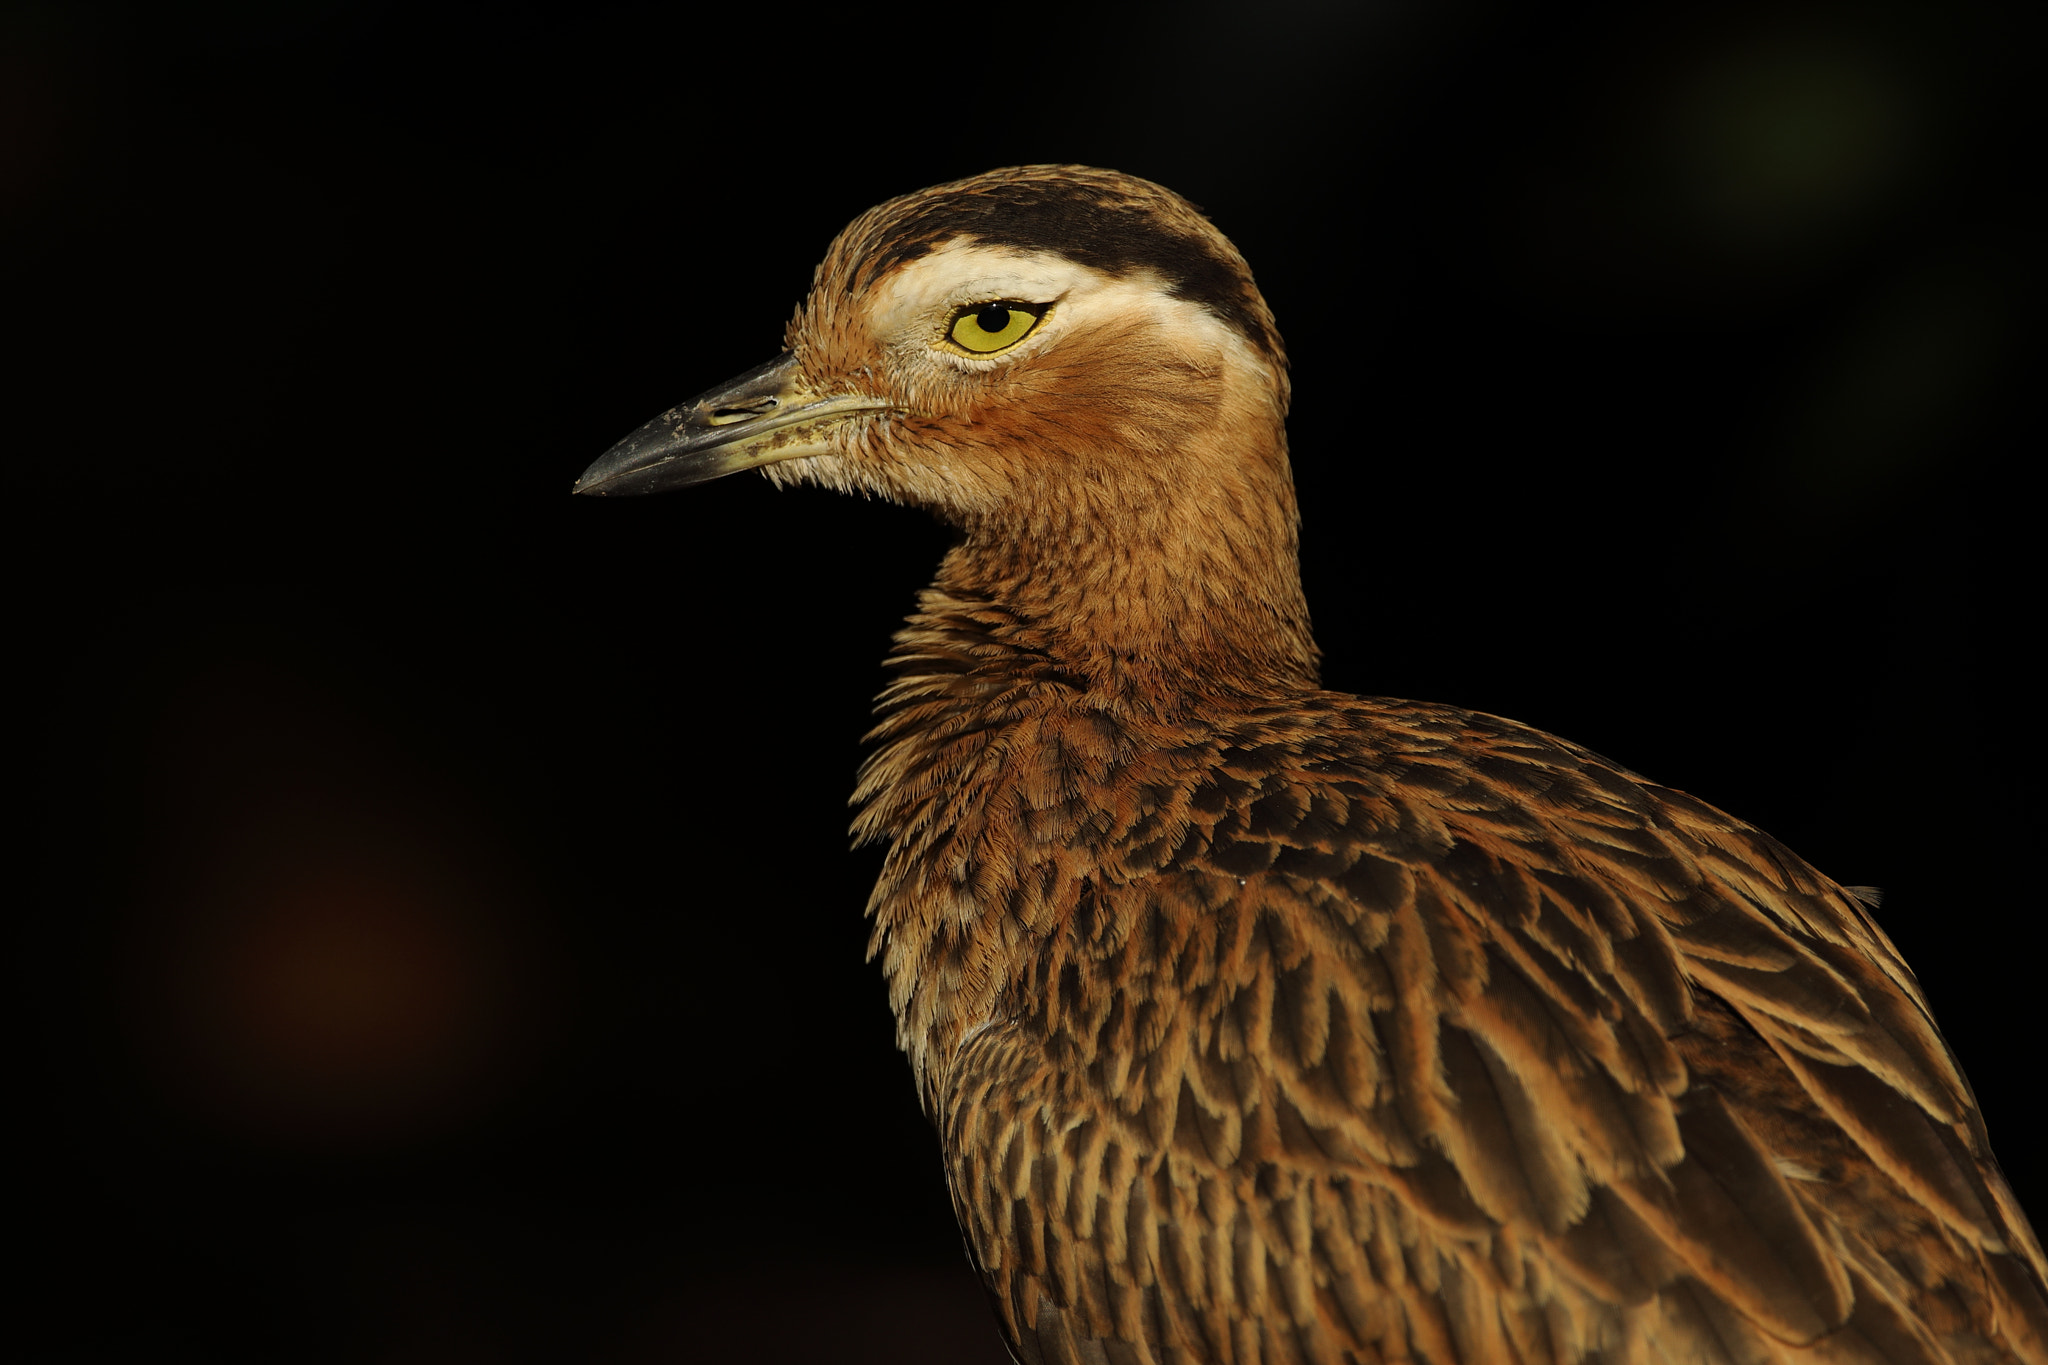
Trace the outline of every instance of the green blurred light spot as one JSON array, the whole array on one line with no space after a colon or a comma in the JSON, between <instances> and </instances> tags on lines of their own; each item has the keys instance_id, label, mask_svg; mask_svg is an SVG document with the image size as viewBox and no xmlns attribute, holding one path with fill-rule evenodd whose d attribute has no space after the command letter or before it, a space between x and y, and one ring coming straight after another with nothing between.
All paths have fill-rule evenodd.
<instances>
[{"instance_id":1,"label":"green blurred light spot","mask_svg":"<svg viewBox=\"0 0 2048 1365\"><path fill-rule=\"evenodd\" d=\"M1706 65L1677 89L1671 164L1680 198L1691 206L1699 228L1734 245L1786 246L1879 208L1918 159L1920 113L1910 86L1883 55L1841 40L1773 41L1734 52Z\"/></svg>"}]
</instances>

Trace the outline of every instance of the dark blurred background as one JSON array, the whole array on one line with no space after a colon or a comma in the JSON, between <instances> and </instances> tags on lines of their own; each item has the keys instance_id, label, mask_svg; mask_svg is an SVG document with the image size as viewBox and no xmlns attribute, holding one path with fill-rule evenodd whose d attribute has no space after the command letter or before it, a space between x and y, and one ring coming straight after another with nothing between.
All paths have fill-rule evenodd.
<instances>
[{"instance_id":1,"label":"dark blurred background","mask_svg":"<svg viewBox=\"0 0 2048 1365\"><path fill-rule=\"evenodd\" d=\"M1309 589L1336 688L1451 701L1542 725L1765 826L1842 881L1886 887L1882 920L1919 971L2024 1201L2048 1211L2048 1163L2033 1135L2041 798L2031 721L2039 604L2016 551L2039 450L2024 281L2041 8L1987 3L1016 5L969 9L192 1L176 6L13 3L0 26L0 185L15 427L5 512L29 697L15 708L32 808L13 930L13 1120L45 1360L999 1362L864 938L875 851L847 852L845 803L888 635L945 543L918 514L742 479L669 499L571 500L584 464L652 414L770 356L825 244L852 214L896 193L1010 162L1088 161L1156 178L1200 202L1252 261L1292 348Z\"/></svg>"}]
</instances>

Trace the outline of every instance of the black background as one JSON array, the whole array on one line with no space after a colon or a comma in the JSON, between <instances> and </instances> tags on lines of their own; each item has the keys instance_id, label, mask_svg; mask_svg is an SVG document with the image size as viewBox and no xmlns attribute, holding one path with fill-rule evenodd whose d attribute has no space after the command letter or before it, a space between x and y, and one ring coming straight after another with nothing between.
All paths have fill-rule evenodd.
<instances>
[{"instance_id":1,"label":"black background","mask_svg":"<svg viewBox=\"0 0 2048 1365\"><path fill-rule=\"evenodd\" d=\"M571 500L570 481L619 434L769 354L833 232L880 198L1005 163L1080 160L1149 176L1196 199L1246 252L1291 344L1309 595L1336 688L1456 702L1547 727L1761 824L1840 880L1886 887L1882 919L1919 971L2024 1201L2048 1204L2048 1165L2030 1140L2041 803L2031 719L2037 596L2019 577L2038 429L2023 378L2030 79L2042 25L2018 4L1469 5L787 7L325 4L19 5L5 12L4 235L19 438L7 462L24 780L34 795L11 991L25 1006L14 1105L43 1359L1000 1361L959 1244L859 915L878 854L846 851L845 802L888 634L945 543L918 514L740 479L669 499Z\"/></svg>"}]
</instances>

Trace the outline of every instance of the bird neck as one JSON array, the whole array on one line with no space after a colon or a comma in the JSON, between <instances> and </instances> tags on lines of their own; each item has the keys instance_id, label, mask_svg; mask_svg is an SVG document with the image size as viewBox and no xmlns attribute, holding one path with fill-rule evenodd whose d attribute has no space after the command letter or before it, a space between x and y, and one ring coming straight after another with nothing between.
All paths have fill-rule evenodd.
<instances>
[{"instance_id":1,"label":"bird neck","mask_svg":"<svg viewBox=\"0 0 2048 1365\"><path fill-rule=\"evenodd\" d=\"M1173 715L1219 697L1268 694L1318 685L1318 656L1299 579L1297 525L1291 486L1252 509L1226 496L1168 496L1161 490L1101 507L1049 501L1031 517L965 522L963 539L947 554L924 605L924 616L944 618L943 635L968 650L984 670L1006 656L1017 671L1057 676L1083 694L1076 698L1114 710ZM930 641L911 642L908 631L897 652L923 653Z\"/></svg>"},{"instance_id":2,"label":"bird neck","mask_svg":"<svg viewBox=\"0 0 2048 1365\"><path fill-rule=\"evenodd\" d=\"M1315 686L1315 654L1297 576L1291 498L1276 507L1261 554L1227 558L1208 539L1219 519L1200 524L1203 534L1157 535L1173 527L1123 524L1114 540L1050 519L1005 522L1002 534L970 524L897 638L891 661L899 674L880 699L881 716L856 794L856 836L889 846L869 909L875 925L869 955L882 958L902 1045L931 1107L951 1059L970 1030L1003 1016L1005 997L1039 943L1056 927L1033 888L1113 826L1120 771L1201 746L1222 714Z\"/></svg>"},{"instance_id":3,"label":"bird neck","mask_svg":"<svg viewBox=\"0 0 2048 1365\"><path fill-rule=\"evenodd\" d=\"M885 692L856 794L856 837L889 846L871 904L871 954L882 959L903 1045L929 1103L967 1032L1004 1015L1006 995L1057 923L1045 891L1076 858L1116 859L1100 842L1115 828L1126 767L1175 763L1204 744L1231 713L1317 687L1317 657L1299 581L1297 515L1276 400L1250 406L1260 421L1213 427L1169 447L1045 448L1004 466L1003 495L975 511L956 502L941 509L962 532L891 653L897 677Z\"/></svg>"}]
</instances>

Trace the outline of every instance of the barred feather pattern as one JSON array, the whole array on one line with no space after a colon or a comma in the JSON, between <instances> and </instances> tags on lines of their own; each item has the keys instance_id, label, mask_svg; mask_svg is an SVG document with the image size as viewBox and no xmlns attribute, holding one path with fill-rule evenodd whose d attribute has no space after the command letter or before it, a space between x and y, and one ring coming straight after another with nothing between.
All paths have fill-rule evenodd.
<instances>
[{"instance_id":1,"label":"barred feather pattern","mask_svg":"<svg viewBox=\"0 0 2048 1365\"><path fill-rule=\"evenodd\" d=\"M1711 807L1535 729L1454 707L1245 685L1176 707L1066 677L1032 621L941 581L900 635L856 830L890 847L870 909L902 1036L942 1143L955 1207L1014 1354L1029 1365L1220 1365L1907 1362L2048 1362L2048 1266L1991 1155L1972 1095L1906 966L1862 903L1768 837Z\"/></svg>"}]
</instances>

